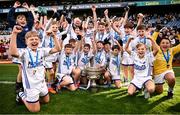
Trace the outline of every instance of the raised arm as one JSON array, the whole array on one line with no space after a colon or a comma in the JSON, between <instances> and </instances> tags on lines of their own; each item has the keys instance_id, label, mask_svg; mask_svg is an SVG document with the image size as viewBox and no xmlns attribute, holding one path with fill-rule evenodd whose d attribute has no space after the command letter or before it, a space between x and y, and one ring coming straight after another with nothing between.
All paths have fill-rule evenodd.
<instances>
[{"instance_id":1,"label":"raised arm","mask_svg":"<svg viewBox=\"0 0 180 115\"><path fill-rule=\"evenodd\" d=\"M152 36L147 36L147 39L151 40L153 51L153 55L156 56L158 52L159 48L159 47L156 42L153 38Z\"/></svg>"},{"instance_id":2,"label":"raised arm","mask_svg":"<svg viewBox=\"0 0 180 115\"><path fill-rule=\"evenodd\" d=\"M135 29L140 25L141 25L144 17L145 16L141 13L140 13L136 16L138 17L138 21L137 25Z\"/></svg>"},{"instance_id":3,"label":"raised arm","mask_svg":"<svg viewBox=\"0 0 180 115\"><path fill-rule=\"evenodd\" d=\"M119 43L116 39L113 39L115 43L119 46L121 53L123 50L123 49Z\"/></svg>"},{"instance_id":4,"label":"raised arm","mask_svg":"<svg viewBox=\"0 0 180 115\"><path fill-rule=\"evenodd\" d=\"M129 38L129 39L126 44L125 47L125 51L131 55L131 49L130 51L129 46L130 42L135 38Z\"/></svg>"},{"instance_id":5,"label":"raised arm","mask_svg":"<svg viewBox=\"0 0 180 115\"><path fill-rule=\"evenodd\" d=\"M16 1L14 5L10 10L7 16L7 20L9 24L9 25L12 29L16 23L16 19L14 17L15 11L17 7L21 6L21 3L18 1Z\"/></svg>"},{"instance_id":6,"label":"raised arm","mask_svg":"<svg viewBox=\"0 0 180 115\"><path fill-rule=\"evenodd\" d=\"M93 15L93 19L95 30L97 29L98 23L97 25L97 20L96 7L95 5L92 5L91 10L92 8Z\"/></svg>"},{"instance_id":7,"label":"raised arm","mask_svg":"<svg viewBox=\"0 0 180 115\"><path fill-rule=\"evenodd\" d=\"M108 27L112 26L111 25L111 24L108 14L109 13L107 8L104 12L105 17L108 23Z\"/></svg>"},{"instance_id":8,"label":"raised arm","mask_svg":"<svg viewBox=\"0 0 180 115\"><path fill-rule=\"evenodd\" d=\"M91 37L91 39L93 51L94 55L97 51L97 48L95 39L96 33L95 31L92 39Z\"/></svg>"},{"instance_id":9,"label":"raised arm","mask_svg":"<svg viewBox=\"0 0 180 115\"><path fill-rule=\"evenodd\" d=\"M28 28L31 30L34 24L34 18L33 13L34 11L30 9L30 8L26 2L25 1L22 5L23 8L27 9L28 12L27 23Z\"/></svg>"},{"instance_id":10,"label":"raised arm","mask_svg":"<svg viewBox=\"0 0 180 115\"><path fill-rule=\"evenodd\" d=\"M22 27L17 25L15 25L12 32L11 37L9 49L10 55L14 57L19 57L19 55L17 47L16 40L18 33L20 33L22 31Z\"/></svg>"},{"instance_id":11,"label":"raised arm","mask_svg":"<svg viewBox=\"0 0 180 115\"><path fill-rule=\"evenodd\" d=\"M56 33L52 32L52 36L54 41L55 46L50 50L50 54L52 54L60 51L61 49L60 44L57 38Z\"/></svg>"},{"instance_id":12,"label":"raised arm","mask_svg":"<svg viewBox=\"0 0 180 115\"><path fill-rule=\"evenodd\" d=\"M124 8L125 12L125 14L124 19L122 24L125 25L126 24L128 20L128 16L130 8L128 6Z\"/></svg>"}]
</instances>

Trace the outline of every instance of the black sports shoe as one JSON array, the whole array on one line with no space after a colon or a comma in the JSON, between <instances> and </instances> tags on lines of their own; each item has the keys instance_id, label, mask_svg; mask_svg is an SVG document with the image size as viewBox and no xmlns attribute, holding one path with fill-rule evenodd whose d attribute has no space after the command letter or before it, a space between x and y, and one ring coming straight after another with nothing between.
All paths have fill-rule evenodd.
<instances>
[{"instance_id":1,"label":"black sports shoe","mask_svg":"<svg viewBox=\"0 0 180 115\"><path fill-rule=\"evenodd\" d=\"M173 92L168 92L167 97L168 99L172 99L173 97Z\"/></svg>"},{"instance_id":2,"label":"black sports shoe","mask_svg":"<svg viewBox=\"0 0 180 115\"><path fill-rule=\"evenodd\" d=\"M22 91L24 91L22 82L18 83L20 82L16 82L15 86L15 90L16 94L17 94Z\"/></svg>"},{"instance_id":3,"label":"black sports shoe","mask_svg":"<svg viewBox=\"0 0 180 115\"><path fill-rule=\"evenodd\" d=\"M23 103L21 96L25 94L23 92L19 92L16 96L16 102L18 105L22 105Z\"/></svg>"}]
</instances>

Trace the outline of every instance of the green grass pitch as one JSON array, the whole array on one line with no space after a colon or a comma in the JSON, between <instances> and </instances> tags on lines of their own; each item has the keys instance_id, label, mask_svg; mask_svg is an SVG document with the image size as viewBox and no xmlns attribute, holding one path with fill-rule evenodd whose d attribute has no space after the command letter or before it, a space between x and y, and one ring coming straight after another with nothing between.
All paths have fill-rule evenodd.
<instances>
[{"instance_id":1,"label":"green grass pitch","mask_svg":"<svg viewBox=\"0 0 180 115\"><path fill-rule=\"evenodd\" d=\"M174 70L176 74L176 84L174 94L175 92L174 98L167 100L165 97L167 93L167 84L164 85L164 93L160 95L153 95L150 99L146 100L143 96L141 92L136 95L131 97L127 95L127 86L120 89L106 88L100 88L98 92L94 93L90 91L78 90L74 92L69 92L71 91L64 90L59 94L54 95L50 95L51 99L49 104L42 105L39 114L180 114L180 67L176 67ZM4 84L0 83L0 114L10 113L13 114L22 114L29 113L27 109L26 109L24 105L16 105L15 101L15 97L14 84ZM10 64L0 64L0 81L15 81L18 69L16 65Z\"/></svg>"}]
</instances>

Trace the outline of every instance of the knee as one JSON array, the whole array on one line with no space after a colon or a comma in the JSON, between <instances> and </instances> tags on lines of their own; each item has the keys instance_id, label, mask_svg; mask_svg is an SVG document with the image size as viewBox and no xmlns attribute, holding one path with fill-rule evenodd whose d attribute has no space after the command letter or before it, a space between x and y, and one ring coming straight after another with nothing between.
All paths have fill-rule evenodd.
<instances>
[{"instance_id":1,"label":"knee","mask_svg":"<svg viewBox=\"0 0 180 115\"><path fill-rule=\"evenodd\" d=\"M169 78L167 79L168 83L175 83L175 78L173 77L174 78Z\"/></svg>"},{"instance_id":2,"label":"knee","mask_svg":"<svg viewBox=\"0 0 180 115\"><path fill-rule=\"evenodd\" d=\"M131 96L134 94L133 92L128 90L128 95Z\"/></svg>"},{"instance_id":3,"label":"knee","mask_svg":"<svg viewBox=\"0 0 180 115\"><path fill-rule=\"evenodd\" d=\"M40 107L32 107L34 108L29 108L28 110L33 113L35 113L40 111Z\"/></svg>"},{"instance_id":4,"label":"knee","mask_svg":"<svg viewBox=\"0 0 180 115\"><path fill-rule=\"evenodd\" d=\"M70 88L70 91L75 91L77 88L74 86Z\"/></svg>"},{"instance_id":5,"label":"knee","mask_svg":"<svg viewBox=\"0 0 180 115\"><path fill-rule=\"evenodd\" d=\"M147 88L147 90L149 93L153 93L155 90L155 88Z\"/></svg>"},{"instance_id":6,"label":"knee","mask_svg":"<svg viewBox=\"0 0 180 115\"><path fill-rule=\"evenodd\" d=\"M162 94L163 92L163 90L156 90L154 91L158 94Z\"/></svg>"},{"instance_id":7,"label":"knee","mask_svg":"<svg viewBox=\"0 0 180 115\"><path fill-rule=\"evenodd\" d=\"M77 75L80 75L81 71L79 68L75 68L77 69L74 69L73 73Z\"/></svg>"}]
</instances>

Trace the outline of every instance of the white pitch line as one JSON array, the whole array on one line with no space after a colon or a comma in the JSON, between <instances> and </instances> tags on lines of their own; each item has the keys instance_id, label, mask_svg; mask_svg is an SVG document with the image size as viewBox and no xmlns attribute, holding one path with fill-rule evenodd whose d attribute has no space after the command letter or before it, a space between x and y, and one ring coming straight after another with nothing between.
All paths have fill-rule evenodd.
<instances>
[{"instance_id":1,"label":"white pitch line","mask_svg":"<svg viewBox=\"0 0 180 115\"><path fill-rule=\"evenodd\" d=\"M15 84L15 82L9 81L0 81L0 84Z\"/></svg>"}]
</instances>

